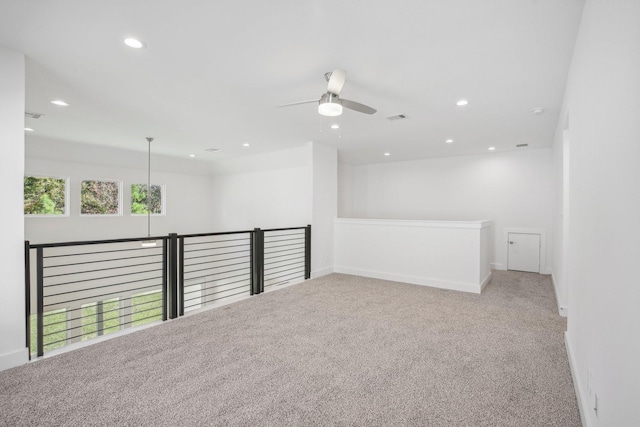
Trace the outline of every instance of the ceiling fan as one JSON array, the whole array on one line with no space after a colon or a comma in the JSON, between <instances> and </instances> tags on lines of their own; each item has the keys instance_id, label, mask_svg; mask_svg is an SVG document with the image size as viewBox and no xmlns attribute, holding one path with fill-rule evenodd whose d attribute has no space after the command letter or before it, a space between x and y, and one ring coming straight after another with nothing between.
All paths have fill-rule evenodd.
<instances>
[{"instance_id":1,"label":"ceiling fan","mask_svg":"<svg viewBox=\"0 0 640 427\"><path fill-rule=\"evenodd\" d=\"M320 115L332 117L341 115L343 111L343 107L366 114L374 114L377 110L366 105L353 101L345 99L339 97L341 91L346 81L346 72L340 69L336 69L331 72L327 72L324 76L328 83L327 92L322 95L320 99L309 100L280 105L277 107L285 107L309 103L318 102L318 111Z\"/></svg>"}]
</instances>

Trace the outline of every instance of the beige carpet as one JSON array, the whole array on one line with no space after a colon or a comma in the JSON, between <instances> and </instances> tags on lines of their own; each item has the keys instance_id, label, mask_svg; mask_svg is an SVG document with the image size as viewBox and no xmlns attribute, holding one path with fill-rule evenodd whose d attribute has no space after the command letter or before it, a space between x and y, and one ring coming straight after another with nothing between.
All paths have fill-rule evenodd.
<instances>
[{"instance_id":1,"label":"beige carpet","mask_svg":"<svg viewBox=\"0 0 640 427\"><path fill-rule=\"evenodd\" d=\"M5 426L128 426L229 425L300 426L354 425L371 426L580 426L579 415L563 341L566 321L558 316L550 276L497 271L481 296L353 276L334 274L250 299L0 373L0 425Z\"/></svg>"}]
</instances>

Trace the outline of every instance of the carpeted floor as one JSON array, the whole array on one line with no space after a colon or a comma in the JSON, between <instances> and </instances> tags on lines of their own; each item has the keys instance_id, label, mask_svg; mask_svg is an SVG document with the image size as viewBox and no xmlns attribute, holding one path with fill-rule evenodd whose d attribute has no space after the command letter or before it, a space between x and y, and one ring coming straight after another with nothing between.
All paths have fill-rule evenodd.
<instances>
[{"instance_id":1,"label":"carpeted floor","mask_svg":"<svg viewBox=\"0 0 640 427\"><path fill-rule=\"evenodd\" d=\"M477 295L339 274L334 274L101 343L0 373L0 426L174 426L181 425L321 426L336 425L397 426L581 426L563 339L566 323L558 314L549 275L497 271L481 295Z\"/></svg>"}]
</instances>

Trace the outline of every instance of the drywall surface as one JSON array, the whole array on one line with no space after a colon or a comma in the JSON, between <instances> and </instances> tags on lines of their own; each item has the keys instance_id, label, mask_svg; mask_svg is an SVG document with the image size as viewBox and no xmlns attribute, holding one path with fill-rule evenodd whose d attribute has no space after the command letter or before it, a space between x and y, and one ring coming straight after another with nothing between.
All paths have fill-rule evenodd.
<instances>
[{"instance_id":1,"label":"drywall surface","mask_svg":"<svg viewBox=\"0 0 640 427\"><path fill-rule=\"evenodd\" d=\"M552 205L553 197L551 148L521 151L497 152L484 155L442 158L341 167L340 200L345 191L355 195L352 206L341 203L339 216L386 219L443 220L493 220L494 245L491 260L493 268L505 269L507 264L507 242L505 228L545 230L550 235L552 226ZM551 248L543 248L546 257L541 260L541 272L549 273Z\"/></svg>"},{"instance_id":2,"label":"drywall surface","mask_svg":"<svg viewBox=\"0 0 640 427\"><path fill-rule=\"evenodd\" d=\"M225 164L214 165L212 183L210 191L212 205L211 218L213 227L220 231L243 230L257 228L272 228L305 226L311 223L312 189L309 146L298 149L285 150L274 153L239 158Z\"/></svg>"},{"instance_id":3,"label":"drywall surface","mask_svg":"<svg viewBox=\"0 0 640 427\"><path fill-rule=\"evenodd\" d=\"M27 362L28 356L25 339L24 290L24 236L23 225L23 183L22 178L24 167L24 120L25 66L24 55L0 47L0 168L2 175L0 182L3 205L0 215L3 233L3 243L0 247L0 268L2 272L2 281L0 285L0 371Z\"/></svg>"},{"instance_id":4,"label":"drywall surface","mask_svg":"<svg viewBox=\"0 0 640 427\"><path fill-rule=\"evenodd\" d=\"M410 283L466 292L479 293L490 279L491 275L488 257L486 253L489 246L491 221L430 221L355 219L337 218L335 222L335 264L334 268L336 272Z\"/></svg>"},{"instance_id":5,"label":"drywall surface","mask_svg":"<svg viewBox=\"0 0 640 427\"><path fill-rule=\"evenodd\" d=\"M334 221L337 215L337 195L338 165L336 148L317 143L310 143L312 159L312 188L313 194L312 217L312 254L311 258L312 278L333 272L334 258Z\"/></svg>"},{"instance_id":6,"label":"drywall surface","mask_svg":"<svg viewBox=\"0 0 640 427\"><path fill-rule=\"evenodd\" d=\"M640 106L636 94L640 93L640 2L620 0L606 1L586 1L568 81L565 103L570 119L570 236L568 300L570 304L567 341L573 373L586 426L640 426L640 309L640 283L638 269L640 257Z\"/></svg>"},{"instance_id":7,"label":"drywall surface","mask_svg":"<svg viewBox=\"0 0 640 427\"><path fill-rule=\"evenodd\" d=\"M25 166L25 175L68 178L68 216L25 217L25 238L34 243L39 243L131 237L143 237L147 235L147 215L131 215L131 184L145 184L147 180L147 153L49 140L29 140L27 142L27 156ZM151 215L151 235L156 236L171 233L192 233L213 231L211 218L212 202L210 196L211 178L208 174L194 173L205 169L197 162L183 162L181 173L176 170L181 161L151 156L151 183L165 185L165 215ZM80 181L87 180L113 180L122 182L121 216L80 215ZM45 157L52 152L56 152L54 158ZM60 160L66 156L71 160Z\"/></svg>"}]
</instances>

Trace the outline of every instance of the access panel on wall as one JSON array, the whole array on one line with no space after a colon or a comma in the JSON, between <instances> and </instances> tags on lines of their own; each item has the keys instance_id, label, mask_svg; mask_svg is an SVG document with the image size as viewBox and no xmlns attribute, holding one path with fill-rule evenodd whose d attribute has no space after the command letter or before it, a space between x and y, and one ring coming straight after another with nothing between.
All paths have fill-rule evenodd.
<instances>
[{"instance_id":1,"label":"access panel on wall","mask_svg":"<svg viewBox=\"0 0 640 427\"><path fill-rule=\"evenodd\" d=\"M540 246L541 238L540 234L524 233L510 233L508 235L508 264L507 269L511 270L540 273Z\"/></svg>"}]
</instances>

